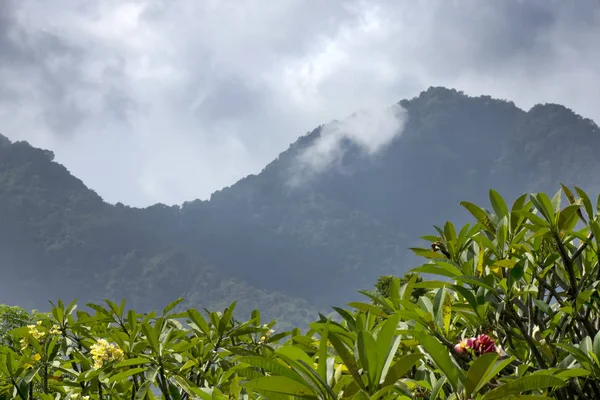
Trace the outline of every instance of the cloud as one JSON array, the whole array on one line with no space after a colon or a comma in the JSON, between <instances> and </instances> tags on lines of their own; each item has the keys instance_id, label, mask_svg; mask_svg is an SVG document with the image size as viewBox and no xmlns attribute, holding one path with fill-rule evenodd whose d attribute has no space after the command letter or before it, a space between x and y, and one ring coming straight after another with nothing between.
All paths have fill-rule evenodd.
<instances>
[{"instance_id":1,"label":"cloud","mask_svg":"<svg viewBox=\"0 0 600 400\"><path fill-rule=\"evenodd\" d=\"M8 0L0 2L0 131L14 140L26 140L54 151L57 159L109 201L145 206L155 202L178 203L198 197L207 198L210 193L264 167L300 135L332 119L339 119L360 109L379 110L432 86L450 86L474 95L485 94L512 100L519 106L529 107L539 102L560 102L589 118L600 119L595 103L600 87L600 47L600 7L595 0L565 2L558 0L463 0L385 1L343 0L319 1L294 0L241 2L230 0L132 0L96 2L81 0L57 0L50 3L37 0Z\"/></svg>"},{"instance_id":2,"label":"cloud","mask_svg":"<svg viewBox=\"0 0 600 400\"><path fill-rule=\"evenodd\" d=\"M292 165L291 176L289 183L294 187L305 183L316 175L330 169L334 166L340 167L340 162L349 147L354 146L360 153L369 157L373 157L388 146L395 138L401 135L407 116L406 110L399 105L395 105L391 107L361 110L340 121L335 121L322 127L319 134L311 144L300 152Z\"/></svg>"}]
</instances>

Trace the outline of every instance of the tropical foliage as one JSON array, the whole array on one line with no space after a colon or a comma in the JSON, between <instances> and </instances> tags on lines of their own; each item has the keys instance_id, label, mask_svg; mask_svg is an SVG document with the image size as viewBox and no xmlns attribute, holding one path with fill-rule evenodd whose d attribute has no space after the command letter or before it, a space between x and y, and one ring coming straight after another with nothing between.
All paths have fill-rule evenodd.
<instances>
[{"instance_id":1,"label":"tropical foliage","mask_svg":"<svg viewBox=\"0 0 600 400\"><path fill-rule=\"evenodd\" d=\"M21 317L4 337L11 338L0 349L0 398L9 399L193 399L462 399L600 399L600 321L599 304L600 200L594 205L583 190L564 187L552 198L543 193L520 196L510 208L498 193L490 190L491 212L467 202L461 203L477 220L458 229L450 221L425 238L432 247L412 249L428 261L403 278L381 278L377 291L362 291L369 301L348 303L348 308L334 308L338 318L319 317L304 334L298 328L287 332L274 332L275 320L265 324L257 310L244 322L234 318L235 302L222 312L179 310L180 299L158 313L140 314L107 300L105 306L88 304L92 312L79 311L74 303L65 306L60 300L48 315L35 315L36 323ZM439 278L422 279L420 273Z\"/></svg>"}]
</instances>

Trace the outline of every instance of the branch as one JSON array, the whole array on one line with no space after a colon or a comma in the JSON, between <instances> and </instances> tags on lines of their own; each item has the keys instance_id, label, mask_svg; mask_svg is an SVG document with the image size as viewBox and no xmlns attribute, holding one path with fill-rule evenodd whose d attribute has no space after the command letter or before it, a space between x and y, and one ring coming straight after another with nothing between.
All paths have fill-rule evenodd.
<instances>
[{"instance_id":1,"label":"branch","mask_svg":"<svg viewBox=\"0 0 600 400\"><path fill-rule=\"evenodd\" d=\"M573 254L571 258L571 263L575 261L581 254L585 249L587 247L588 243L594 236L592 232L590 232L587 237L587 241L583 241L576 250Z\"/></svg>"}]
</instances>

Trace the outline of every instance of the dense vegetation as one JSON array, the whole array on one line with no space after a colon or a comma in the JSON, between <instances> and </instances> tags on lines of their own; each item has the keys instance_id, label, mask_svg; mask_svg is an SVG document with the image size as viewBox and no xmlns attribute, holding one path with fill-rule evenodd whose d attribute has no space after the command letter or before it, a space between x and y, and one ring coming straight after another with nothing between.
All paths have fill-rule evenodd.
<instances>
[{"instance_id":1,"label":"dense vegetation","mask_svg":"<svg viewBox=\"0 0 600 400\"><path fill-rule=\"evenodd\" d=\"M433 87L413 99L401 101L409 116L403 133L380 154L371 159L349 144L338 169L332 168L301 187L292 188L287 184L298 153L321 136L322 127L302 137L262 171L214 194L209 201L192 201L179 206L156 205L143 209L108 204L53 159L53 153L0 137L0 265L3 275L0 284L0 302L23 305L28 308L45 308L47 298L79 298L86 302L127 297L130 306L146 312L183 295L187 306L220 309L237 299L239 316L246 315L254 308L260 308L267 317L278 317L296 325L306 324L309 316L344 298L357 299L356 290L370 286L380 275L402 275L416 259L405 249L419 245L418 235L443 218L465 223L468 213L457 213L456 203L465 199L475 203L482 202L489 187L495 187L512 201L519 193L554 190L559 181L595 191L600 187L600 160L595 155L600 146L600 134L594 124L559 105L539 105L526 112L509 102L486 97L470 97L454 90Z\"/></svg>"},{"instance_id":2,"label":"dense vegetation","mask_svg":"<svg viewBox=\"0 0 600 400\"><path fill-rule=\"evenodd\" d=\"M222 312L178 311L179 299L159 313L141 314L107 300L105 307L88 303L92 313L58 302L49 315L29 315L16 308L3 308L0 356L0 398L13 399L126 399L263 399L486 399L595 399L600 397L600 196L595 206L583 190L564 187L552 198L543 193L519 196L509 209L504 199L492 189L489 194L492 212L465 201L461 204L475 217L475 222L458 228L449 222L424 239L432 243L430 248L413 248L414 252L428 261L403 278L381 277L374 292L362 292L370 301L349 303L347 308L334 308L338 318L319 317L305 334L298 329L285 332L273 331L274 322L264 323L256 310L247 321L238 321L233 314L235 303ZM423 278L419 274L433 275L433 279Z\"/></svg>"}]
</instances>

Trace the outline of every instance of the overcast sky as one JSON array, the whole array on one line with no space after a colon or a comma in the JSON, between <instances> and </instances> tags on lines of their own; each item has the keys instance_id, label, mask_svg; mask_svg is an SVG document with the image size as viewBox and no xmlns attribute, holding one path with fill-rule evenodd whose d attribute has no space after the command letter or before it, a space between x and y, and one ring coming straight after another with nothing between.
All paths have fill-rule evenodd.
<instances>
[{"instance_id":1,"label":"overcast sky","mask_svg":"<svg viewBox=\"0 0 600 400\"><path fill-rule=\"evenodd\" d=\"M385 107L437 84L452 87L474 95L487 94L511 100L526 109L539 102L560 102L587 117L600 121L600 1L498 0L403 0L342 1L338 0L101 0L0 0L0 132L14 140L27 140L34 145L54 150L56 159L108 201L142 206L159 202L171 204L207 196L250 173L256 173L299 136L318 125L366 107Z\"/></svg>"}]
</instances>

